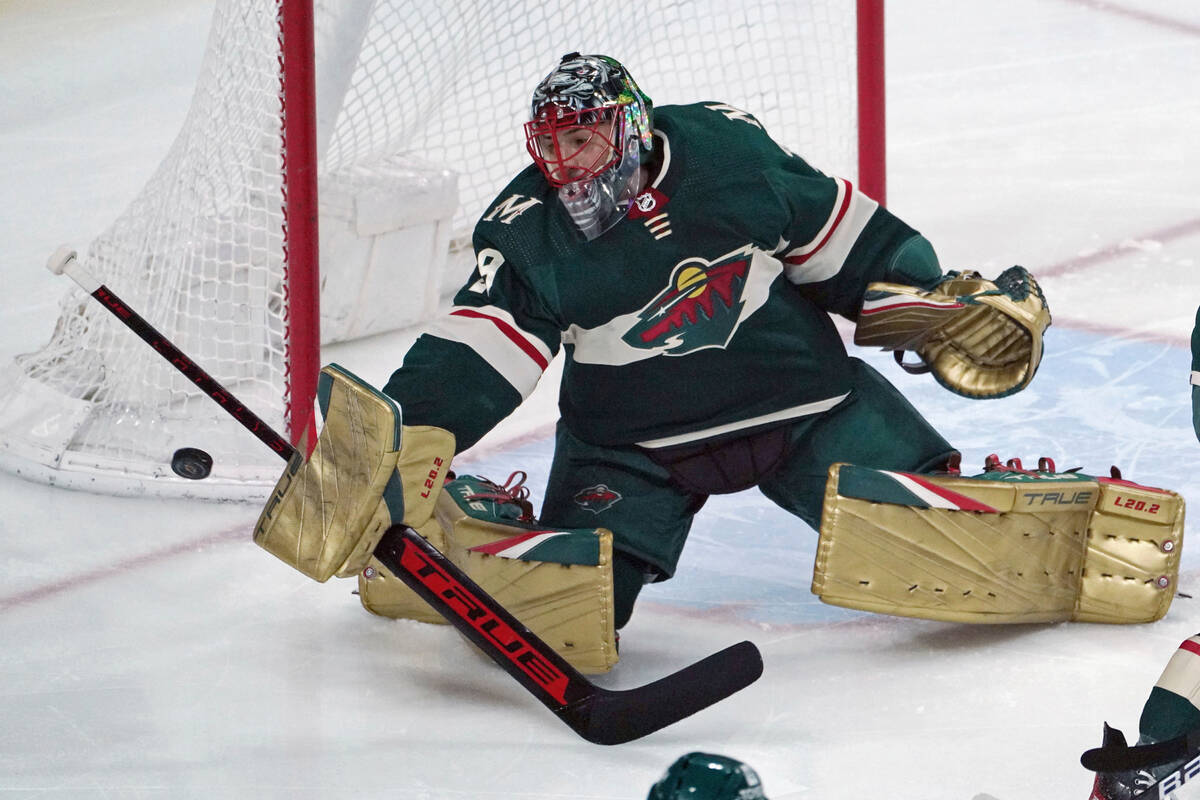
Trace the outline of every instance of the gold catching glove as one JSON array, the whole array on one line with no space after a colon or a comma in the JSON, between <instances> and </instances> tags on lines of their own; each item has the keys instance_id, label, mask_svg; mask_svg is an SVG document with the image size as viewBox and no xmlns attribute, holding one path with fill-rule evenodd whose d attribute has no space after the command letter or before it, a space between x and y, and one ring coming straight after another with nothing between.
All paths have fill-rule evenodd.
<instances>
[{"instance_id":1,"label":"gold catching glove","mask_svg":"<svg viewBox=\"0 0 1200 800\"><path fill-rule=\"evenodd\" d=\"M932 372L939 383L956 394L979 399L1007 396L1024 388L1032 379L1042 358L1042 336L1052 319L1043 294L1034 277L1021 266L1012 266L991 282L975 272L950 273L948 278L931 291L893 283L872 283L868 287L854 337L855 344L895 351L897 362L909 372ZM924 363L912 367L902 361L903 351L915 351Z\"/></svg>"}]
</instances>

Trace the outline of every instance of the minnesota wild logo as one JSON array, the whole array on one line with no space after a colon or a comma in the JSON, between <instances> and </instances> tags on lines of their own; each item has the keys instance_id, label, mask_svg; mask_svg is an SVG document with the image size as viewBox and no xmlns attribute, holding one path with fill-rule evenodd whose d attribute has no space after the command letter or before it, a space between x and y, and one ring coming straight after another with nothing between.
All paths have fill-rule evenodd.
<instances>
[{"instance_id":1,"label":"minnesota wild logo","mask_svg":"<svg viewBox=\"0 0 1200 800\"><path fill-rule=\"evenodd\" d=\"M673 270L670 285L637 314L638 323L622 335L622 341L635 348L656 350L669 355L682 355L701 348L725 346L736 329L744 302L743 298L752 252L748 245L711 262L701 258L689 258L679 263Z\"/></svg>"},{"instance_id":2,"label":"minnesota wild logo","mask_svg":"<svg viewBox=\"0 0 1200 800\"><path fill-rule=\"evenodd\" d=\"M622 499L622 495L604 484L599 484L584 489L574 495L573 500L584 509L596 514L608 509Z\"/></svg>"}]
</instances>

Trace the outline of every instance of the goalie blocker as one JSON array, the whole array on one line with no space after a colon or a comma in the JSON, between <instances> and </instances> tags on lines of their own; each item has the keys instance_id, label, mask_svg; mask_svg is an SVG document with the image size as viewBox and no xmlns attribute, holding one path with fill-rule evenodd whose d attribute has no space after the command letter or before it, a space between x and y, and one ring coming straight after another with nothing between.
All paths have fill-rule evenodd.
<instances>
[{"instance_id":1,"label":"goalie blocker","mask_svg":"<svg viewBox=\"0 0 1200 800\"><path fill-rule=\"evenodd\" d=\"M255 525L254 540L259 546L320 583L333 576L348 577L362 569L387 528L399 522L418 530L430 520L442 481L455 450L455 436L438 427L403 425L400 408L395 401L336 364L329 364L318 375L317 399L325 423L309 458L304 459L305 442L289 456L288 465Z\"/></svg>"},{"instance_id":2,"label":"goalie blocker","mask_svg":"<svg viewBox=\"0 0 1200 800\"><path fill-rule=\"evenodd\" d=\"M1122 480L1115 468L1111 478L1056 472L1050 459L1042 459L1036 472L1024 470L1016 459L1004 467L991 455L982 475L967 477L952 474L926 475L884 471L844 464L832 465L827 484L812 589L825 603L875 612L958 622L989 623L1049 622L1067 620L1114 623L1143 623L1160 619L1169 608L1176 583L1183 536L1184 499L1176 493Z\"/></svg>"}]
</instances>

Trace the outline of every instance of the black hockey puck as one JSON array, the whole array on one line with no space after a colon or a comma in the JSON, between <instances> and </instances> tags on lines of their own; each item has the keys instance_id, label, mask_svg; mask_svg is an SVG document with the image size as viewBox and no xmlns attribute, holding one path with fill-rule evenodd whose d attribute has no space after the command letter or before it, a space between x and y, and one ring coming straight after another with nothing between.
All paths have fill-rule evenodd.
<instances>
[{"instance_id":1,"label":"black hockey puck","mask_svg":"<svg viewBox=\"0 0 1200 800\"><path fill-rule=\"evenodd\" d=\"M213 464L213 459L208 453L198 448L186 447L175 450L173 455L171 465L172 470L181 477L192 480L199 480L209 477Z\"/></svg>"}]
</instances>

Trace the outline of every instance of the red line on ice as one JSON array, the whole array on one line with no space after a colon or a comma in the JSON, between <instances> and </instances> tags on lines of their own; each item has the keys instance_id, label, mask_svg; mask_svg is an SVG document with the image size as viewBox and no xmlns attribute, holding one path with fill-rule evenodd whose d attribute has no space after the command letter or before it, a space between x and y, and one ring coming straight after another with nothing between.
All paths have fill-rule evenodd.
<instances>
[{"instance_id":1,"label":"red line on ice","mask_svg":"<svg viewBox=\"0 0 1200 800\"><path fill-rule=\"evenodd\" d=\"M1070 0L1077 5L1081 5L1093 10L1124 16L1178 32L1196 35L1200 35L1200 25L1134 8L1116 4L1107 0Z\"/></svg>"},{"instance_id":2,"label":"red line on ice","mask_svg":"<svg viewBox=\"0 0 1200 800\"><path fill-rule=\"evenodd\" d=\"M1041 279L1079 272L1097 265L1129 254L1130 250L1118 242L1106 246L1093 253L1066 260L1034 271L1035 278ZM1150 240L1162 242L1170 241L1192 235L1200 234L1200 218L1153 231L1131 238L1139 240Z\"/></svg>"},{"instance_id":3,"label":"red line on ice","mask_svg":"<svg viewBox=\"0 0 1200 800\"><path fill-rule=\"evenodd\" d=\"M1190 338L1186 336L1139 330L1105 324L1091 320L1066 318L1056 314L1053 318L1053 325L1070 329L1107 335L1125 339L1161 343L1178 347L1190 348ZM1118 242L1106 246L1093 253L1046 266L1033 271L1036 278L1043 279L1081 272L1114 259L1127 255L1130 251ZM1165 242L1200 234L1200 219L1194 219L1129 238L1140 240L1149 240ZM1053 300L1050 307L1053 313Z\"/></svg>"},{"instance_id":4,"label":"red line on ice","mask_svg":"<svg viewBox=\"0 0 1200 800\"><path fill-rule=\"evenodd\" d=\"M1164 344L1175 347L1190 348L1190 340L1189 336L1141 330L1099 323L1089 320L1066 318L1055 315L1052 325L1058 327L1110 336L1124 340L1140 341Z\"/></svg>"},{"instance_id":5,"label":"red line on ice","mask_svg":"<svg viewBox=\"0 0 1200 800\"><path fill-rule=\"evenodd\" d=\"M65 575L61 579L11 595L0 597L0 612L33 603L119 575L149 566L181 554L198 551L207 546L248 539L248 526L238 526L198 540L183 542L164 549L132 557L120 562L75 575Z\"/></svg>"}]
</instances>

